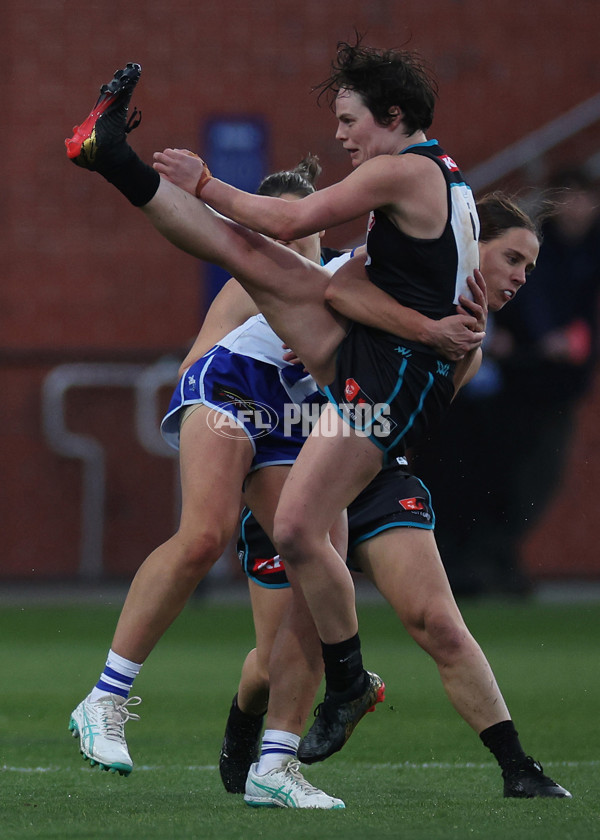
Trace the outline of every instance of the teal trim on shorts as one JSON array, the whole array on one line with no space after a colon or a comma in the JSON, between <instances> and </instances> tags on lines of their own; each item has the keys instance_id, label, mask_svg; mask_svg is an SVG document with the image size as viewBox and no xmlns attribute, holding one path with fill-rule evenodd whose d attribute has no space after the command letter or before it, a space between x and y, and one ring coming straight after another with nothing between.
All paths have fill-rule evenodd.
<instances>
[{"instance_id":1,"label":"teal trim on shorts","mask_svg":"<svg viewBox=\"0 0 600 840\"><path fill-rule=\"evenodd\" d=\"M348 553L350 554L354 548L366 541L389 529L402 527L407 528L417 528L427 530L434 530L435 526L435 522L419 524L421 523L405 522L392 522L374 529L358 538L349 546Z\"/></svg>"}]
</instances>

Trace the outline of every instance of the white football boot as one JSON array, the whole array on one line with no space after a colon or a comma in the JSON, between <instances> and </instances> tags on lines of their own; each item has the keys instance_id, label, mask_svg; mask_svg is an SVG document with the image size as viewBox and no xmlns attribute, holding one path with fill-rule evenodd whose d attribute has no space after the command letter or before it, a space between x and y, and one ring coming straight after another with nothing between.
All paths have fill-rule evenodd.
<instances>
[{"instance_id":1,"label":"white football boot","mask_svg":"<svg viewBox=\"0 0 600 840\"><path fill-rule=\"evenodd\" d=\"M71 714L69 729L74 737L80 737L80 751L85 760L89 760L91 766L99 765L101 769L126 776L130 774L133 768L133 763L130 757L124 733L124 725L129 720L139 720L139 715L130 711L129 706L139 705L142 699L138 697L125 698L119 695L108 693L93 701L88 697L83 700Z\"/></svg>"},{"instance_id":2,"label":"white football boot","mask_svg":"<svg viewBox=\"0 0 600 840\"><path fill-rule=\"evenodd\" d=\"M269 807L319 809L342 809L346 807L342 800L328 795L308 782L299 771L300 761L293 759L283 766L270 771L263 775L258 775L256 771L258 764L253 764L250 769L246 783L246 787L244 799L247 804L254 807Z\"/></svg>"}]
</instances>

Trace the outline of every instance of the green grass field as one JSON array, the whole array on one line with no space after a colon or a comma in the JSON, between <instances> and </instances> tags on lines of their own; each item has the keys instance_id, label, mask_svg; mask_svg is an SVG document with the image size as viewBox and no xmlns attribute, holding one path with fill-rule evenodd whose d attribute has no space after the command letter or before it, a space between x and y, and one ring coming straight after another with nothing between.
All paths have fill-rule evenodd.
<instances>
[{"instance_id":1,"label":"green grass field","mask_svg":"<svg viewBox=\"0 0 600 840\"><path fill-rule=\"evenodd\" d=\"M325 763L305 770L307 778L346 801L346 811L324 812L252 809L222 789L216 766L225 719L243 658L252 643L251 617L247 607L193 602L149 658L135 686L144 699L141 722L128 724L128 740L137 769L126 779L88 768L67 730L70 711L93 685L102 667L117 615L112 607L0 607L0 667L2 675L0 718L0 837L8 838L136 838L225 838L287 838L401 838L405 840L539 838L565 840L600 837L600 734L598 725L600 604L564 605L482 603L466 607L464 616L489 657L518 727L524 748L542 762L547 772L572 791L573 801L503 800L500 772L487 750L446 701L434 664L409 640L388 606L360 605L364 661L387 680L387 700L363 721L344 750Z\"/></svg>"}]
</instances>

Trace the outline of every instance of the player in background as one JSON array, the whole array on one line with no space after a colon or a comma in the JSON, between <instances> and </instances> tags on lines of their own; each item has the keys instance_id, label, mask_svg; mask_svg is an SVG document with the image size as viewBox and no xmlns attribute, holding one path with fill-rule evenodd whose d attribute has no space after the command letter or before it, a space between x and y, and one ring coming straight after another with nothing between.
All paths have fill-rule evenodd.
<instances>
[{"instance_id":1,"label":"player in background","mask_svg":"<svg viewBox=\"0 0 600 840\"><path fill-rule=\"evenodd\" d=\"M523 751L513 721L485 655L469 631L453 598L434 538L434 515L428 490L417 477L409 472L404 458L401 465L384 469L349 507L349 567L366 575L390 604L411 636L434 659L449 700L496 758L502 771L504 796L520 798L545 797L571 798L570 793L543 773L541 765ZM281 804L278 767L287 758L273 752L268 727L260 749L260 737L269 688L268 669L269 651L260 646L265 637L264 624L277 619L264 610L254 619L258 629L257 646L245 660L237 693L232 703L220 756L220 770L223 783L228 792L246 793L246 801L254 805ZM477 205L481 225L480 244L481 265L486 281L490 310L497 312L517 294L535 264L540 245L538 227L511 199L499 193L483 197ZM248 510L244 511L239 545L241 563L248 577L250 590L266 589L279 599L286 582L284 564ZM297 720L309 711L299 703L288 711L289 728L296 732ZM296 688L308 682L318 689L315 671L294 678ZM356 289L345 292L355 304ZM307 696L311 691L298 691L299 699ZM302 743L298 755L302 759Z\"/></svg>"}]
</instances>

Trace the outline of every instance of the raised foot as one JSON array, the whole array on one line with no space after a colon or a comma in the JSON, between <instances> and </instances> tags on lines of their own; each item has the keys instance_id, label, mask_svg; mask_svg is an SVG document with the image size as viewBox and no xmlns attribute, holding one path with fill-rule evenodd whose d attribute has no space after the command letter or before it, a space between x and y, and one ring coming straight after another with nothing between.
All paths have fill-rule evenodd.
<instances>
[{"instance_id":1,"label":"raised foot","mask_svg":"<svg viewBox=\"0 0 600 840\"><path fill-rule=\"evenodd\" d=\"M101 86L100 94L94 107L88 116L80 125L73 128L73 136L65 140L67 155L76 165L94 171L102 168L103 158L109 157L110 147L124 142L126 134L138 125L141 117L136 110L128 121L128 107L133 92L141 74L141 66L136 63L128 63L125 68L117 70L110 82Z\"/></svg>"}]
</instances>

